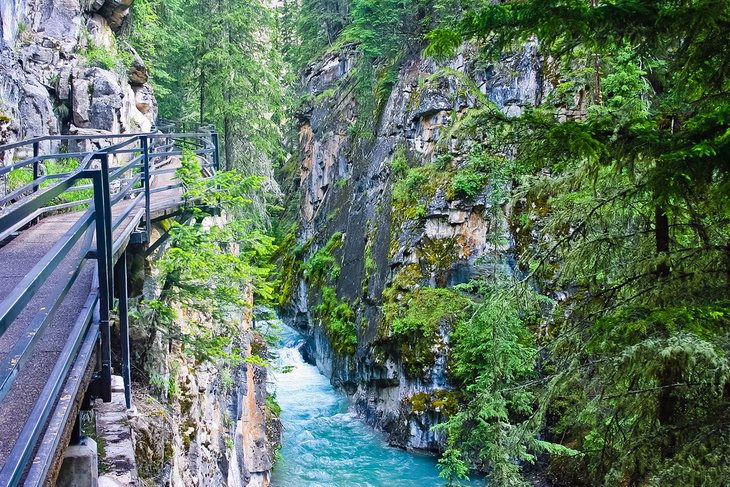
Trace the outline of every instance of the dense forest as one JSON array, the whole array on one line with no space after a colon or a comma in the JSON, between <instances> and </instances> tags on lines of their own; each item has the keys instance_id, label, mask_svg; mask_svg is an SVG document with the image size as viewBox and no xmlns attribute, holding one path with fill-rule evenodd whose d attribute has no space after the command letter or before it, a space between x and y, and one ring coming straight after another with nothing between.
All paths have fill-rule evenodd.
<instances>
[{"instance_id":1,"label":"dense forest","mask_svg":"<svg viewBox=\"0 0 730 487\"><path fill-rule=\"evenodd\" d=\"M456 484L474 470L484 472L491 485L530 485L537 478L558 485L729 485L730 475L730 255L730 4L725 0L524 0L519 1L389 0L286 0L275 8L257 0L136 0L127 38L148 62L162 117L193 123L215 123L223 137L226 168L265 177L264 192L245 189L256 203L258 223L277 239L277 303L285 310L303 283L317 292L311 315L322 325L336 356L363 357L394 349L399 361L423 367L424 354L445 322L449 331L448 396L440 397L441 422L433 427L444 435L439 462L445 482ZM393 249L381 273L369 242L357 260L367 283L352 293L343 285L347 236L333 231L339 217L328 217L321 236L302 233L301 114L347 91L357 105L345 135L353 143L346 166L357 165L378 137L385 106L413 59L424 59L458 82L458 97L471 100L469 110L450 110L434 150L424 157L405 144L388 156L389 213L393 220L371 232L389 232L389 240L429 218L429 203L439 193L448 201L482 200L490 224L483 236L492 256L463 283L439 275L453 264L447 241L429 241L413 266L393 264ZM524 51L528 45L536 46L543 97L513 113L481 93L472 78L449 67L451 60L468 54L476 71ZM319 58L350 50L355 53L345 81L316 95L307 94L302 82ZM374 296L371 279L388 272L388 284ZM344 193L346 177L329 186ZM378 310L377 316L363 313L366 305Z\"/></svg>"}]
</instances>

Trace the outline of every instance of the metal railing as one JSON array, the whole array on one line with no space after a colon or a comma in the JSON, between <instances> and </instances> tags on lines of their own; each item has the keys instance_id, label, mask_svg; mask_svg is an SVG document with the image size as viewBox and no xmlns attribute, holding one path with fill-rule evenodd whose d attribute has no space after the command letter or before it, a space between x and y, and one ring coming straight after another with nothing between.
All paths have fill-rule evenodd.
<instances>
[{"instance_id":1,"label":"metal railing","mask_svg":"<svg viewBox=\"0 0 730 487\"><path fill-rule=\"evenodd\" d=\"M32 455L54 407L64 406L61 392L68 395L70 372L81 366L86 371L92 355L89 341L96 343L101 365L92 384L97 396L107 402L111 400L112 359L111 354L110 318L113 304L115 255L119 254L120 264L124 262L126 244L133 239L138 243L150 242L153 195L180 187L176 180L160 185L155 181L177 171L168 161L186 151L194 153L201 162L201 177L211 177L219 168L218 137L213 129L194 133L155 133L88 136L48 136L0 146L0 156L9 151L33 153L30 157L0 168L0 178L16 171L32 171L32 179L0 197L0 242L47 215L71 209L78 218L0 304L0 336L6 331L33 300L43 284L62 265L72 270L43 299L42 305L8 355L0 359L0 401L7 395L14 380L29 358L35 344L52 321L65 298L78 279L85 261L92 259L97 262L91 293L31 414L0 472L0 485L18 485L25 474L25 485L44 482L49 468L37 454L31 466ZM69 158L79 159L78 167L73 171L57 174L42 174L42 163ZM108 144L95 150L42 153L41 146L45 143L69 145L83 143ZM126 396L129 403L129 354L127 337L122 337L122 357ZM120 267L117 282L120 293L120 314L126 314L126 269ZM48 444L44 436L46 450L53 452L61 439L51 437ZM59 197L76 193L69 201L59 202ZM80 244L83 251L72 253ZM120 332L127 334L125 322Z\"/></svg>"}]
</instances>

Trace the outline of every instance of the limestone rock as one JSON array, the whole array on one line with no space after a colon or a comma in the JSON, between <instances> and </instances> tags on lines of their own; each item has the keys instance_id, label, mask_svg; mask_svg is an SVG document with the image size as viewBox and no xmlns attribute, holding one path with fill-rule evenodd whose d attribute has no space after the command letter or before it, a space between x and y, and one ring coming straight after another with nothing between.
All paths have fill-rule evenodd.
<instances>
[{"instance_id":1,"label":"limestone rock","mask_svg":"<svg viewBox=\"0 0 730 487\"><path fill-rule=\"evenodd\" d=\"M80 32L83 25L87 27L92 43L112 50L117 46L112 29L120 26L128 12L131 0L5 0L0 3L0 114L2 122L2 144L33 136L59 134L63 130L98 129L107 132L149 131L156 116L156 103L150 86L142 81L147 77L143 63L136 62L132 79L135 89L131 89L127 76L121 78L113 72L85 66L86 60L80 52L87 47L87 37ZM0 164L7 164L12 158L23 154L1 154ZM53 150L58 144L47 142L42 144L41 152ZM5 190L0 180L0 194Z\"/></svg>"},{"instance_id":2,"label":"limestone rock","mask_svg":"<svg viewBox=\"0 0 730 487\"><path fill-rule=\"evenodd\" d=\"M123 89L116 74L100 68L89 68L83 71L79 72L73 83L73 120L75 125L81 128L94 128L114 133L119 133L121 127L120 122L120 111L124 94Z\"/></svg>"},{"instance_id":3,"label":"limestone rock","mask_svg":"<svg viewBox=\"0 0 730 487\"><path fill-rule=\"evenodd\" d=\"M509 115L518 114L524 107L539 104L546 89L536 44L529 41L524 48L484 68L473 47L465 44L451 61L440 62L418 55L403 63L389 96L380 109L378 119L367 136L352 131L352 121L371 114L361 113L350 80L344 76L356 56L348 45L336 53L328 53L305 70L302 81L311 100L299 113L300 178L292 188L301 192L296 244L308 249L307 258L323 247L335 231L346 235L336 257L342 258L336 293L338 298L357 304L358 348L353 356L343 356L332 349L325 326L311 312L321 303L321 292L300 278L285 313L285 320L308 336L305 354L336 387L351 396L355 410L367 423L387 433L389 443L408 448L439 450L445 446L443 436L430 428L444 419L443 402L433 398L450 392L445 371L450 331L442 328L423 355L429 357L414 367L405 350L412 346L396 337L383 336L387 331L379 327L384 290L400 274L408 287L456 285L473 277L511 271L503 256L511 252L514 239L502 208L494 218L494 197L488 189L467 199L456 200L450 192L450 177L432 177L422 190L415 187L415 201L393 207L393 189L399 176L390 171L395 154L406 153L410 167L426 165L448 149L452 168L462 167L475 141L443 137L452 120L478 105L477 94L464 87L462 74L476 81L481 93ZM413 408L412 398L419 398L419 407Z\"/></svg>"},{"instance_id":4,"label":"limestone rock","mask_svg":"<svg viewBox=\"0 0 730 487\"><path fill-rule=\"evenodd\" d=\"M72 86L73 92L73 104L72 106L73 122L77 127L88 127L90 119L90 106L91 100L90 91L92 86L91 82L85 79L75 79Z\"/></svg>"},{"instance_id":5,"label":"limestone rock","mask_svg":"<svg viewBox=\"0 0 730 487\"><path fill-rule=\"evenodd\" d=\"M23 23L26 16L27 4L27 0L3 0L0 4L0 49L13 45L18 34L19 26Z\"/></svg>"},{"instance_id":6,"label":"limestone rock","mask_svg":"<svg viewBox=\"0 0 730 487\"><path fill-rule=\"evenodd\" d=\"M106 19L99 14L95 14L87 21L86 25L89 34L94 45L102 47L108 50L116 49L114 35Z\"/></svg>"},{"instance_id":7,"label":"limestone rock","mask_svg":"<svg viewBox=\"0 0 730 487\"><path fill-rule=\"evenodd\" d=\"M40 15L35 16L33 27L33 31L35 34L57 42L60 49L64 52L71 53L78 42L82 23L81 8L78 0L38 0Z\"/></svg>"},{"instance_id":8,"label":"limestone rock","mask_svg":"<svg viewBox=\"0 0 730 487\"><path fill-rule=\"evenodd\" d=\"M137 109L143 114L147 115L147 114L155 111L155 99L150 84L146 84L141 86L133 86L135 105Z\"/></svg>"},{"instance_id":9,"label":"limestone rock","mask_svg":"<svg viewBox=\"0 0 730 487\"><path fill-rule=\"evenodd\" d=\"M22 86L22 94L19 105L19 115L25 127L22 137L27 137L38 136L47 134L52 135L58 134L58 125L56 117L53 111L53 107L47 90L37 82L29 82Z\"/></svg>"}]
</instances>

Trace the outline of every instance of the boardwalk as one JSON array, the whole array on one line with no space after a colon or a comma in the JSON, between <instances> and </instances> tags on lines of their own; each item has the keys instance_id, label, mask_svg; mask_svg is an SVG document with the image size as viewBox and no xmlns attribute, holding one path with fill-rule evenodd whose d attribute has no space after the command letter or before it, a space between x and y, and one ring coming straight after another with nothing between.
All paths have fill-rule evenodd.
<instances>
[{"instance_id":1,"label":"boardwalk","mask_svg":"<svg viewBox=\"0 0 730 487\"><path fill-rule=\"evenodd\" d=\"M82 348L80 344L85 334L83 327L98 327L98 319L85 326L83 322L84 309L98 301L100 274L94 256L98 256L95 225L89 225L58 264L42 282L28 303L0 336L0 375L4 368L20 365L10 376L13 382L0 391L0 484L12 483L11 463L18 463L19 439L26 441L23 431L36 422L35 413L42 410L51 415L52 406L58 403L58 397L44 398L44 392L51 390L49 380L54 369L63 369L62 360L72 362ZM174 179L174 172L178 164L179 142L164 149L150 159L149 194L145 196L137 184L130 183L125 191L123 181L120 189L130 194L121 195L111 209L110 225L114 221L110 250L112 266L125 250L131 239L150 228L146 218L155 219L178 210L182 203L182 190ZM0 248L0 316L27 279L27 275L65 241L88 213L84 210L47 216L36 224L18 231L16 236L5 240ZM38 453L34 444L42 438L47 425L36 425L37 434L30 451L24 451L25 458L15 469L27 470L27 464L33 455L56 455L54 442L63 448L70 429L65 425L55 425L48 451ZM96 364L90 362L74 381L79 389L77 397L61 399L69 403L65 413L75 412ZM42 482L51 468L52 459L36 457L33 475L38 478L29 483ZM34 331L43 316L55 306L56 310L42 330L36 336ZM78 341L71 358L65 357L72 348L70 338ZM139 158L139 179L145 178ZM100 330L90 329L88 333L96 337ZM132 165L126 175L134 174L136 166ZM57 299L67 288L67 295L62 299ZM114 173L114 167L109 167L109 173ZM209 160L201 156L202 163ZM6 211L0 215L1 222Z\"/></svg>"}]
</instances>

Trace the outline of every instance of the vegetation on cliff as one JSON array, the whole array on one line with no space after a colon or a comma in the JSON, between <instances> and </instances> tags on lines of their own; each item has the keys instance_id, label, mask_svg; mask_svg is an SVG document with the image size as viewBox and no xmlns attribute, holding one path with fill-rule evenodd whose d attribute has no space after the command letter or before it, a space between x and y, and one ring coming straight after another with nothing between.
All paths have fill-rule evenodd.
<instances>
[{"instance_id":1,"label":"vegetation on cliff","mask_svg":"<svg viewBox=\"0 0 730 487\"><path fill-rule=\"evenodd\" d=\"M391 157L392 198L391 257L397 250L397 233L408 231L407 221L423 221L436 194L444 188L446 200L469 199L486 193L491 217L508 220L514 242L511 246L497 228L487 232L497 261L505 261L505 245L519 258L508 277L495 263L489 278L464 285L459 296L470 301L462 317L441 311L443 289L420 289L445 285L423 273L401 290L392 285L384 295L383 317L392 337L418 331L426 341L436 315L453 320L450 380L459 390L459 409L440 427L450 434L443 459L444 476L455 481L473 465L485 470L497 485L524 484L523 466L543 454L548 461L547 475L561 485L725 485L728 481L724 444L730 434L729 290L730 286L728 131L730 127L729 8L727 2L716 0L659 1L539 0L476 3L361 1L344 2L304 1L300 7L286 3L284 20L297 28L284 47L286 56L298 68L327 51L354 41L360 56L356 72L369 74L358 87L375 102L360 98L360 115L371 128L377 126L379 102L393 85L402 62L423 49L437 59L447 59L464 50L464 43L477 50L478 61L487 64L522 49L526 42L537 42L546 97L509 115L475 92L478 108L452 114L447 137L469 141L469 150L451 154L444 143L441 158L413 164L404 150ZM353 142L367 148L365 131L352 129ZM429 310L411 305L423 302Z\"/></svg>"},{"instance_id":2,"label":"vegetation on cliff","mask_svg":"<svg viewBox=\"0 0 730 487\"><path fill-rule=\"evenodd\" d=\"M190 185L190 195L213 198L213 206L257 202L256 223L242 217L221 228L207 228L197 212L191 225L170 228L173 247L161 263L169 279L161 299L141 306L158 320L158 329L181 341L200 358L216 358L232 352L229 328L176 330L170 302L182 303L218 325L241 302L240 289L254 284L261 297L272 297L266 279L273 242L254 225L266 220L265 202L251 174L268 173L271 161L289 162L283 170L298 180L297 155L285 160L281 138L291 122L287 82L319 57L345 48L354 49L353 68L341 81L299 101L304 112L312 104L334 103L349 90L357 94L355 117L343 135L353 142L347 156L354 165L372 148L384 106L406 62L425 52L436 60L450 59L467 48L476 50L474 65L482 67L536 43L545 98L508 114L465 79L457 96L474 99L476 108L450 114L435 156L425 162L403 145L389 155L390 228L389 259L402 250L399 237L424 225L436 197L449 203L481 199L488 222L508 221L509 235L495 223L484 235L494 254L478 277L453 288L446 277L460 256L458 238L419 238L415 262L381 264L373 259L373 235L367 234L362 262L367 278L355 287L343 277L345 235L337 231L337 212L328 215L322 232L299 240L296 225L283 240L280 305L297 298L300 279L316 292L311 310L339 355L353 356L364 345L395 352L410 380L424 379L447 332L450 346L448 401L418 393L409 398L413 414L437 407L445 420L438 428L449 436L441 462L444 477L454 483L476 466L497 485L524 485L524 466L544 457L544 474L560 485L726 485L730 480L726 445L730 435L730 169L728 165L730 132L730 6L723 0L529 0L479 3L444 0L285 0L277 18L262 2L136 0L131 41L149 62L163 117L187 121L185 114L217 124L225 139L225 167L240 169L245 176L221 175L215 183L231 200L214 199L221 193ZM374 292L370 283L376 272L389 273L386 289ZM359 316L362 301L381 306L378 318ZM377 323L374 343L364 343L367 318ZM331 194L344 193L349 183L345 178L330 182ZM111 64L101 53L89 51L90 62ZM506 265L508 252L517 258L514 266ZM465 143L453 150L451 139Z\"/></svg>"}]
</instances>

